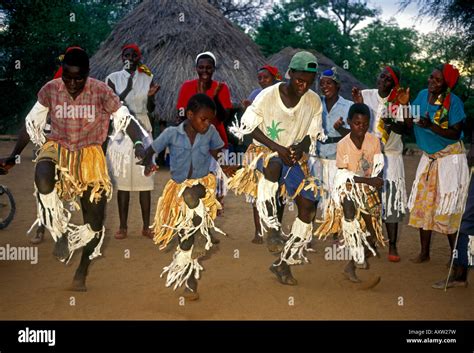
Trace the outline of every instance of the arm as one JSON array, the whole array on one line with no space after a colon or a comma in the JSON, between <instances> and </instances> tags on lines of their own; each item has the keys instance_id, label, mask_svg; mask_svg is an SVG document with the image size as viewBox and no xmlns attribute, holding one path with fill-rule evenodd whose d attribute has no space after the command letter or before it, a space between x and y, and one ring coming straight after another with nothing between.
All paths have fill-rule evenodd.
<instances>
[{"instance_id":1,"label":"arm","mask_svg":"<svg viewBox=\"0 0 474 353\"><path fill-rule=\"evenodd\" d=\"M345 128L344 125L344 121L342 117L340 117L334 124L333 126L336 131L343 137L350 133L350 129Z\"/></svg>"},{"instance_id":2,"label":"arm","mask_svg":"<svg viewBox=\"0 0 474 353\"><path fill-rule=\"evenodd\" d=\"M251 134L252 138L253 138L267 147L271 150L278 153L278 156L282 159L285 164L290 166L294 164L291 156L292 154L290 149L280 145L268 138L258 127L253 130Z\"/></svg>"},{"instance_id":3,"label":"arm","mask_svg":"<svg viewBox=\"0 0 474 353\"><path fill-rule=\"evenodd\" d=\"M420 121L416 124L421 127L428 129L432 131L436 134L440 136L448 139L457 140L460 138L462 131L463 126L463 122L458 123L445 129L444 129L439 126L435 124L429 119L420 119Z\"/></svg>"},{"instance_id":4,"label":"arm","mask_svg":"<svg viewBox=\"0 0 474 353\"><path fill-rule=\"evenodd\" d=\"M381 189L383 186L383 179L381 176L373 177L367 178L369 177L361 177L356 176L355 175L354 180L356 183L364 183L369 185L372 186L377 189Z\"/></svg>"}]
</instances>

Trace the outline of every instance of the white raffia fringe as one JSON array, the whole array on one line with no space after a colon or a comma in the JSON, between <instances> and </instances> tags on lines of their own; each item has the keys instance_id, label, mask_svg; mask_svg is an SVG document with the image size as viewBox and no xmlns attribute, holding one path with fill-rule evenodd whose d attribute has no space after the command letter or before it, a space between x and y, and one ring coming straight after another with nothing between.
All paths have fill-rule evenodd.
<instances>
[{"instance_id":1,"label":"white raffia fringe","mask_svg":"<svg viewBox=\"0 0 474 353\"><path fill-rule=\"evenodd\" d=\"M237 118L235 118L232 124L229 128L229 131L241 141L243 140L244 136L252 133L258 125L258 121L255 121L254 124L250 125L243 121L239 122Z\"/></svg>"},{"instance_id":2,"label":"white raffia fringe","mask_svg":"<svg viewBox=\"0 0 474 353\"><path fill-rule=\"evenodd\" d=\"M66 262L66 264L70 261L75 251L83 247L96 237L100 238L99 242L94 249L93 253L89 257L90 260L102 255L100 251L103 241L105 233L105 227L98 231L93 231L88 223L80 226L69 224L68 229L68 236L67 234L68 242L69 256Z\"/></svg>"},{"instance_id":3,"label":"white raffia fringe","mask_svg":"<svg viewBox=\"0 0 474 353\"><path fill-rule=\"evenodd\" d=\"M223 197L227 195L228 191L227 184L228 186L228 179L221 167L216 161L213 157L212 160L215 164L216 185L216 193L217 197Z\"/></svg>"},{"instance_id":4,"label":"white raffia fringe","mask_svg":"<svg viewBox=\"0 0 474 353\"><path fill-rule=\"evenodd\" d=\"M294 265L298 264L307 263L309 260L305 257L304 253L307 249L308 244L312 241L312 234L313 228L312 223L305 223L297 217L293 223L290 236L286 242L283 250L280 255L280 261L274 266L279 266L282 262L286 262L289 265Z\"/></svg>"},{"instance_id":5,"label":"white raffia fringe","mask_svg":"<svg viewBox=\"0 0 474 353\"><path fill-rule=\"evenodd\" d=\"M38 102L36 102L32 109L25 119L25 124L26 130L29 136L31 141L37 146L42 146L46 142L46 138L44 133L44 129L47 122L47 114L48 108L43 106Z\"/></svg>"},{"instance_id":6,"label":"white raffia fringe","mask_svg":"<svg viewBox=\"0 0 474 353\"><path fill-rule=\"evenodd\" d=\"M51 234L55 242L60 238L68 231L68 227L71 216L71 214L64 206L57 193L55 188L50 194L42 194L35 188L35 192L34 194L37 200L37 218L27 233L29 234L36 225L44 225Z\"/></svg>"},{"instance_id":7,"label":"white raffia fringe","mask_svg":"<svg viewBox=\"0 0 474 353\"><path fill-rule=\"evenodd\" d=\"M186 251L183 250L178 246L176 251L173 256L173 259L170 265L163 268L163 271L160 276L161 278L167 272L166 287L169 287L174 284L173 290L175 290L179 287L186 282L186 286L189 290L194 291L187 285L187 280L190 278L194 270L194 277L199 280L200 272L203 268L199 263L197 259L192 259L191 256L194 245L190 250Z\"/></svg>"},{"instance_id":8,"label":"white raffia fringe","mask_svg":"<svg viewBox=\"0 0 474 353\"><path fill-rule=\"evenodd\" d=\"M382 193L383 215L383 219L386 219L391 216L395 213L397 217L406 214L407 204L407 196L406 192L405 179L401 178L395 181L385 180L384 184L384 188ZM387 197L387 185L389 185L389 193Z\"/></svg>"},{"instance_id":9,"label":"white raffia fringe","mask_svg":"<svg viewBox=\"0 0 474 353\"><path fill-rule=\"evenodd\" d=\"M262 230L266 230L264 226L267 226L278 230L281 226L277 216L277 204L276 206L277 199L276 194L279 186L278 182L274 182L268 181L264 176L259 180L258 187L256 206L260 217L262 228ZM271 214L270 214L267 206L269 206Z\"/></svg>"},{"instance_id":10,"label":"white raffia fringe","mask_svg":"<svg viewBox=\"0 0 474 353\"><path fill-rule=\"evenodd\" d=\"M342 231L343 239L340 248L348 247L351 257L356 263L360 264L364 263L365 259L365 253L364 244L371 251L374 256L376 255L374 250L367 241L367 237L371 236L368 231L363 231L358 219L357 218L349 221L344 218L342 220Z\"/></svg>"},{"instance_id":11,"label":"white raffia fringe","mask_svg":"<svg viewBox=\"0 0 474 353\"><path fill-rule=\"evenodd\" d=\"M184 233L184 234L181 238L182 241L187 240L192 235L198 231L200 231L202 236L206 238L206 242L205 249L208 250L212 247L211 235L210 231L213 230L223 235L227 235L223 231L216 226L213 219L207 211L203 202L200 198L198 206L192 209L187 206L186 203L183 203L183 210L181 219L178 220L176 228L168 225L162 225L165 227L173 229L177 234ZM196 215L201 219L200 224L194 225L193 221Z\"/></svg>"},{"instance_id":12,"label":"white raffia fringe","mask_svg":"<svg viewBox=\"0 0 474 353\"><path fill-rule=\"evenodd\" d=\"M435 215L449 215L462 213L469 186L469 169L467 163L467 157L463 154L455 154L436 159L431 163L438 163L438 184L439 202L436 209ZM413 184L408 203L408 207L410 211L413 209L417 194L419 181L421 176L429 167L429 158L426 154L422 154L417 170L415 180Z\"/></svg>"}]
</instances>

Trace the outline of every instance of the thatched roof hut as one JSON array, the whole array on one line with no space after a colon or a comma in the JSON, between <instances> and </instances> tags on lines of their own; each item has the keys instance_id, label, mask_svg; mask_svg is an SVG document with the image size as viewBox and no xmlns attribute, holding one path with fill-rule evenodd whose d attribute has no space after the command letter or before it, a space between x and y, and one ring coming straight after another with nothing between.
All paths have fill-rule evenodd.
<instances>
[{"instance_id":1,"label":"thatched roof hut","mask_svg":"<svg viewBox=\"0 0 474 353\"><path fill-rule=\"evenodd\" d=\"M247 97L250 92L258 86L256 71L265 61L257 46L247 35L228 20L215 8L203 0L145 0L117 24L110 35L91 59L91 75L102 80L110 73L121 69L121 48L124 44L133 42L138 44L143 54L143 62L147 64L155 75L156 82L161 85L161 89L157 94L157 112L160 119L173 120L176 115L175 107L180 86L186 80L197 78L194 61L197 54L204 51L211 51L216 55L217 68L213 78L224 81L229 85L233 101L238 102Z\"/></svg>"},{"instance_id":2,"label":"thatched roof hut","mask_svg":"<svg viewBox=\"0 0 474 353\"><path fill-rule=\"evenodd\" d=\"M341 80L341 84L340 95L347 99L352 100L351 89L355 86L364 89L368 87L359 81L350 73L337 65L330 59L317 51L311 50L307 50L315 55L318 60L318 72L320 73L325 70L335 66L338 70ZM290 47L286 47L279 52L273 55L268 58L268 63L277 67L284 74L288 68L291 59L294 54L302 50L303 49L295 49ZM316 84L317 88L318 84Z\"/></svg>"}]
</instances>

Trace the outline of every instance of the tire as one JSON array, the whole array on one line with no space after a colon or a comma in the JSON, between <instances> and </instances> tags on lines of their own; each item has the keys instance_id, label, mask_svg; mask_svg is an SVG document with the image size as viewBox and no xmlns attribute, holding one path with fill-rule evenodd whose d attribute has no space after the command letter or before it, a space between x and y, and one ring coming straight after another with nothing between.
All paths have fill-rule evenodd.
<instances>
[{"instance_id":1,"label":"tire","mask_svg":"<svg viewBox=\"0 0 474 353\"><path fill-rule=\"evenodd\" d=\"M9 208L9 212L7 216L3 219L0 218L0 229L5 229L12 221L14 217L16 211L16 207L14 198L12 194L8 189L6 186L0 185L0 196L6 195L9 203L4 206Z\"/></svg>"}]
</instances>

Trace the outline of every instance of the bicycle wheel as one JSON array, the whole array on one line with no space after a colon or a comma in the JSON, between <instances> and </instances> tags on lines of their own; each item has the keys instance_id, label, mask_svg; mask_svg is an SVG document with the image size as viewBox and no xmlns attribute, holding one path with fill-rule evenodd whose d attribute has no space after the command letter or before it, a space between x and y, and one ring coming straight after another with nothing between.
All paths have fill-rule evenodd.
<instances>
[{"instance_id":1,"label":"bicycle wheel","mask_svg":"<svg viewBox=\"0 0 474 353\"><path fill-rule=\"evenodd\" d=\"M12 194L6 186L0 185L0 229L6 228L12 221L14 217L16 211L16 207L14 199Z\"/></svg>"}]
</instances>

